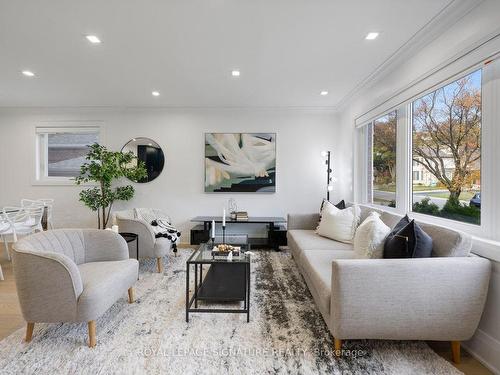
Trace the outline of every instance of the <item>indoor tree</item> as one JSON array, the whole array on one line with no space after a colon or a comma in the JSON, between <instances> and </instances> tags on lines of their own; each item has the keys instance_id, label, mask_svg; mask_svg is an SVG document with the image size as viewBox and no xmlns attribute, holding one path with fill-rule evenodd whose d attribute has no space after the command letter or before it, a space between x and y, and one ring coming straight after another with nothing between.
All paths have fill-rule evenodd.
<instances>
[{"instance_id":1,"label":"indoor tree","mask_svg":"<svg viewBox=\"0 0 500 375\"><path fill-rule=\"evenodd\" d=\"M98 229L105 229L108 223L112 206L115 200L130 200L133 196L135 191L133 186L129 185L123 186L114 186L114 182L122 177L126 177L133 181L138 181L146 176L147 172L142 161L138 161L135 155L131 152L124 153L120 152L110 151L104 146L95 143L89 146L89 151L86 157L87 161L81 167L79 176L74 179L77 185L84 183L94 183L97 185L81 191L79 200L92 210L97 212L98 216Z\"/></svg>"}]
</instances>

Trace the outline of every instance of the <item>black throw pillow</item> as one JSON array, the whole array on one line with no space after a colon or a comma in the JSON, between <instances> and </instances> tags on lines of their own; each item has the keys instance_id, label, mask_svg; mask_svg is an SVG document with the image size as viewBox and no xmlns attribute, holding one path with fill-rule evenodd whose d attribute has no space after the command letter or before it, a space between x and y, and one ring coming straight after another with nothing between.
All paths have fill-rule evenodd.
<instances>
[{"instance_id":1,"label":"black throw pillow","mask_svg":"<svg viewBox=\"0 0 500 375\"><path fill-rule=\"evenodd\" d=\"M388 236L393 236L402 229L410 223L410 219L409 219L408 215L405 215L393 228Z\"/></svg>"},{"instance_id":2,"label":"black throw pillow","mask_svg":"<svg viewBox=\"0 0 500 375\"><path fill-rule=\"evenodd\" d=\"M342 200L336 204L335 205L338 209L342 210L346 208L345 202L346 201Z\"/></svg>"},{"instance_id":3,"label":"black throw pillow","mask_svg":"<svg viewBox=\"0 0 500 375\"><path fill-rule=\"evenodd\" d=\"M412 220L401 229L400 224L404 223L405 216L395 227L392 232L388 236L384 245L384 258L420 258L431 257L433 246L433 242L431 237L421 229L419 225L413 220ZM399 225L399 230L397 230Z\"/></svg>"}]
</instances>

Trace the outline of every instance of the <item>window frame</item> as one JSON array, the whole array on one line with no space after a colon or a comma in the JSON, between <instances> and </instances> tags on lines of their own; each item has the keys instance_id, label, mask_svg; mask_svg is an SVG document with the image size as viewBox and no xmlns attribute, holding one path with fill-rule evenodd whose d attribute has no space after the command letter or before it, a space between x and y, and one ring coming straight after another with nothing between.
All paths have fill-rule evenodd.
<instances>
[{"instance_id":1,"label":"window frame","mask_svg":"<svg viewBox=\"0 0 500 375\"><path fill-rule=\"evenodd\" d=\"M367 176L367 183L366 187L368 195L366 201L377 207L389 209L397 209L399 204L398 197L399 192L397 181L399 172L399 161L397 156L399 149L398 143L399 129L398 123L399 113L397 109L393 109L382 114L378 116L367 124L367 141L370 142L370 147L367 147L367 173L370 173L370 177ZM396 164L395 168L396 178L396 189L394 193L396 207L375 203L373 200L374 192L373 151L376 121L395 112L396 118L396 132L395 136L396 148Z\"/></svg>"},{"instance_id":2,"label":"window frame","mask_svg":"<svg viewBox=\"0 0 500 375\"><path fill-rule=\"evenodd\" d=\"M451 227L472 235L476 241L500 241L500 233L497 229L500 225L500 202L495 191L500 185L500 169L495 161L500 159L500 150L497 146L500 142L500 123L500 107L496 103L500 103L500 58L485 62L481 62L459 72L450 77L407 99L400 105L379 112L383 115L397 109L397 162L396 185L396 208L383 206L384 209L402 214L407 214L412 218L422 222ZM482 68L481 95L482 93L481 144L481 221L479 225L418 213L412 211L412 159L412 102L469 74ZM358 176L360 189L355 189L359 195L361 203L380 209L381 205L373 204L367 200L368 174L368 160L366 127L381 115L377 115L357 128L358 152L359 158L355 163L362 171Z\"/></svg>"},{"instance_id":3,"label":"window frame","mask_svg":"<svg viewBox=\"0 0 500 375\"><path fill-rule=\"evenodd\" d=\"M74 177L52 176L47 176L48 164L48 133L92 133L96 132L98 135L98 143L104 144L103 128L101 123L95 122L52 122L50 123L42 123L34 127L35 145L34 175L32 185L55 186L62 185L71 186L75 186Z\"/></svg>"}]
</instances>

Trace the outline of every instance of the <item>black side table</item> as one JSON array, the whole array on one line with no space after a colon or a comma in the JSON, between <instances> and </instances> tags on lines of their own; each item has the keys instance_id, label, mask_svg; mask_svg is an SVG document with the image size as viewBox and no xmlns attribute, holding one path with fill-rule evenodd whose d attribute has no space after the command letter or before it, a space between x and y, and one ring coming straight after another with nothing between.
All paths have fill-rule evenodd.
<instances>
[{"instance_id":1,"label":"black side table","mask_svg":"<svg viewBox=\"0 0 500 375\"><path fill-rule=\"evenodd\" d=\"M119 234L124 238L127 243L129 243L135 241L136 241L136 257L139 262L139 239L138 235L134 233L124 232L120 232Z\"/></svg>"}]
</instances>

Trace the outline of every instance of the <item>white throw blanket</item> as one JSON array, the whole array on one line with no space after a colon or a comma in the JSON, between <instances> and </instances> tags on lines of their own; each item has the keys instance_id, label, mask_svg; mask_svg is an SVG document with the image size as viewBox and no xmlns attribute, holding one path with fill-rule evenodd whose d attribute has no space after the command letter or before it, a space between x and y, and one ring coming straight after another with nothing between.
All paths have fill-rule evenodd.
<instances>
[{"instance_id":1,"label":"white throw blanket","mask_svg":"<svg viewBox=\"0 0 500 375\"><path fill-rule=\"evenodd\" d=\"M175 245L182 234L172 225L169 217L159 210L146 208L136 208L135 213L136 217L143 220L147 222L150 226L155 235L156 239L161 237L166 238L172 242Z\"/></svg>"}]
</instances>

